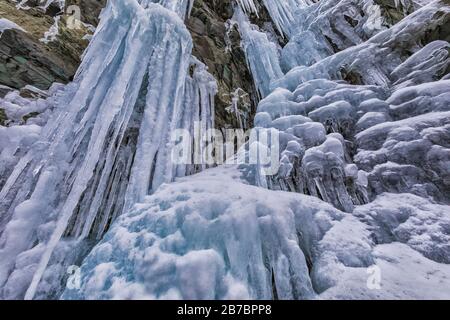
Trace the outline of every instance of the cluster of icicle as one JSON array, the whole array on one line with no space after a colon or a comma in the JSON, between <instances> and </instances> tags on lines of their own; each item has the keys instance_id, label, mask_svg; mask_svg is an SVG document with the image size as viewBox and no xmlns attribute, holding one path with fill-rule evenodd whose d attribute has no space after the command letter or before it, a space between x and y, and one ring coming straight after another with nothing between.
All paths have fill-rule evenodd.
<instances>
[{"instance_id":1,"label":"cluster of icicle","mask_svg":"<svg viewBox=\"0 0 450 320\"><path fill-rule=\"evenodd\" d=\"M404 21L388 29L376 14L380 9L372 0L350 1L324 1L308 6L299 1L280 2L267 0L263 2L279 31L289 39L285 48L280 48L267 33L251 23L247 11L237 8L233 19L238 25L248 63L261 99L255 119L255 127L274 128L280 132L281 167L277 175L262 179L258 184L271 189L293 191L315 196L347 212L353 211L354 206L366 203L382 192L410 192L431 197L440 201L446 201L445 191L448 187L446 170L441 165L448 156L446 150L432 144L442 144L442 136L431 142L427 132L418 134L422 128L445 127L446 113L415 120L417 124L406 122L413 109L424 103L424 91L427 87L436 98L427 100L428 107L417 114L425 114L431 111L447 111L446 100L442 94L442 88L448 88L446 80L435 84L431 87L425 85L443 76L449 65L448 41L434 41L424 47L416 40L425 36L424 30L444 21L430 19L441 7L438 1L431 3ZM396 52L394 42L402 37L415 54L407 59ZM422 162L441 176L419 169ZM385 122L404 119L403 123L381 126ZM380 58L381 50L390 57L388 62ZM396 125L402 127L401 133L391 133ZM391 140L373 141L387 135ZM376 125L380 125L378 129L367 130ZM361 151L355 156L358 147Z\"/></svg>"},{"instance_id":2,"label":"cluster of icicle","mask_svg":"<svg viewBox=\"0 0 450 320\"><path fill-rule=\"evenodd\" d=\"M176 176L194 173L203 167L181 167L172 163L171 154L172 146L171 131L181 128L193 131L193 122L201 120L206 130L214 126L214 97L216 90L215 81L201 62L191 59L192 39L183 22L192 8L193 1L165 0L161 1L111 0L103 11L100 24L84 56L73 83L65 87L56 102L49 97L48 102L54 104L53 112L36 142L30 146L19 145L13 153L24 154L18 159L0 160L13 166L7 170L9 176L0 192L0 296L4 298L33 298L46 289L47 278L61 276L65 269L56 270L53 262L61 266L70 265L76 257L68 253L72 243L94 243L102 237L116 217L164 183L172 181Z\"/></svg>"}]
</instances>

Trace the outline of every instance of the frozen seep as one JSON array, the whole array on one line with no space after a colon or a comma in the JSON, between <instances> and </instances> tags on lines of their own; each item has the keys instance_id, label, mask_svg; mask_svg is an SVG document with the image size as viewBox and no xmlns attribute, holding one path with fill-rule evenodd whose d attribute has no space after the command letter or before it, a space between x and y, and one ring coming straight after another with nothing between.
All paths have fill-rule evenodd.
<instances>
[{"instance_id":1,"label":"frozen seep","mask_svg":"<svg viewBox=\"0 0 450 320\"><path fill-rule=\"evenodd\" d=\"M241 34L243 51L245 52L248 65L251 71L255 85L261 98L263 98L269 94L271 82L278 79L284 75L280 67L277 46L269 40L266 34L258 30L256 26L252 25L243 11L237 8L234 15L233 20L237 21L240 34Z\"/></svg>"},{"instance_id":2,"label":"frozen seep","mask_svg":"<svg viewBox=\"0 0 450 320\"><path fill-rule=\"evenodd\" d=\"M22 28L15 23L9 20L4 18L0 18L0 36L1 38L1 34L6 30L13 29L24 31Z\"/></svg>"}]
</instances>

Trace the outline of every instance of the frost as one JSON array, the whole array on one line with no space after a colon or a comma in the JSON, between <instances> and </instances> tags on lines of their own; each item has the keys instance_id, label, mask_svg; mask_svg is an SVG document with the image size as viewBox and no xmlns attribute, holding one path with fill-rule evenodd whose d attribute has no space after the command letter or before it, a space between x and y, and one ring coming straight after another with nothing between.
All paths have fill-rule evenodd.
<instances>
[{"instance_id":1,"label":"frost","mask_svg":"<svg viewBox=\"0 0 450 320\"><path fill-rule=\"evenodd\" d=\"M261 97L267 96L270 92L270 86L271 82L283 76L279 63L277 46L269 40L266 34L256 29L256 26L251 25L246 15L240 10L236 10L233 20L237 21L242 40L242 45L243 49L246 54L248 64L252 73L255 85L258 90Z\"/></svg>"}]
</instances>

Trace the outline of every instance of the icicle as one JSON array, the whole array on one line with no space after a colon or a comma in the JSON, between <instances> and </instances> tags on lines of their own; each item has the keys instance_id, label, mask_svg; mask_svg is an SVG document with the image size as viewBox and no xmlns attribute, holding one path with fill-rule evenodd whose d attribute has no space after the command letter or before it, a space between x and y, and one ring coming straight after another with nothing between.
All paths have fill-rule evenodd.
<instances>
[{"instance_id":1,"label":"icicle","mask_svg":"<svg viewBox=\"0 0 450 320\"><path fill-rule=\"evenodd\" d=\"M263 98L271 92L271 82L280 78L284 75L281 69L278 55L277 46L269 40L266 34L258 31L253 28L245 14L238 8L237 8L233 19L237 21L242 40L242 46L246 54L247 62L252 73L255 85L259 92L261 98Z\"/></svg>"},{"instance_id":2,"label":"icicle","mask_svg":"<svg viewBox=\"0 0 450 320\"><path fill-rule=\"evenodd\" d=\"M254 2L254 0L236 0L242 10L246 13L254 13L257 15L258 15L258 11Z\"/></svg>"}]
</instances>

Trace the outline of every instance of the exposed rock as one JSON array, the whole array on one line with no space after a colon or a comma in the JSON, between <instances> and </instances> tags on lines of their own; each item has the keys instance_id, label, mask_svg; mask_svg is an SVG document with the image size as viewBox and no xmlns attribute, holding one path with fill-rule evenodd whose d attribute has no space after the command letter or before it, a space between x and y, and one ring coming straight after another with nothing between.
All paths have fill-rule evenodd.
<instances>
[{"instance_id":1,"label":"exposed rock","mask_svg":"<svg viewBox=\"0 0 450 320\"><path fill-rule=\"evenodd\" d=\"M0 107L0 126L4 126L6 125L7 117L3 108L2 110Z\"/></svg>"},{"instance_id":2,"label":"exposed rock","mask_svg":"<svg viewBox=\"0 0 450 320\"><path fill-rule=\"evenodd\" d=\"M0 10L1 16L21 26L26 32L18 30L5 30L0 38L0 84L19 89L27 85L31 85L41 89L48 89L53 82L59 82L66 83L71 80L80 62L80 56L89 42L82 37L87 33L86 28L76 29L67 29L64 16L59 23L59 33L55 41L46 44L40 41L54 23L52 16L35 8L31 8L27 10L18 10L12 2L8 1L0 3Z\"/></svg>"}]
</instances>

